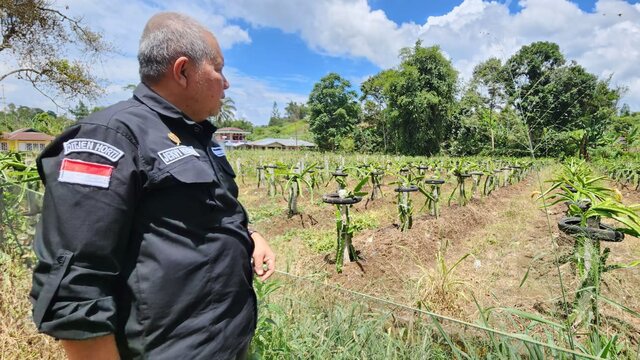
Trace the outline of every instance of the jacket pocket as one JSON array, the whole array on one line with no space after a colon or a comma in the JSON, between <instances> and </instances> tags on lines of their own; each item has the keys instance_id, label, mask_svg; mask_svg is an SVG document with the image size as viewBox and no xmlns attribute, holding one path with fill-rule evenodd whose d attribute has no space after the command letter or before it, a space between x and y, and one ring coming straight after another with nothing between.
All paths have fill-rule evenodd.
<instances>
[{"instance_id":1,"label":"jacket pocket","mask_svg":"<svg viewBox=\"0 0 640 360\"><path fill-rule=\"evenodd\" d=\"M73 254L72 252L65 250L60 250L50 270L49 274L34 306L33 315L34 321L38 329L40 329L43 320L47 311L50 307L52 299L54 298L70 264Z\"/></svg>"},{"instance_id":2,"label":"jacket pocket","mask_svg":"<svg viewBox=\"0 0 640 360\"><path fill-rule=\"evenodd\" d=\"M183 160L176 166L172 166L166 169L161 170L151 176L151 180L149 184L149 189L153 189L184 185L185 184L209 184L215 181L215 175L209 163L205 163L197 158L189 158L184 160Z\"/></svg>"},{"instance_id":3,"label":"jacket pocket","mask_svg":"<svg viewBox=\"0 0 640 360\"><path fill-rule=\"evenodd\" d=\"M172 168L167 172L179 182L190 184L205 183L210 183L214 181L215 177L213 170L209 164L199 160L194 159L191 161L186 162L180 166Z\"/></svg>"}]
</instances>

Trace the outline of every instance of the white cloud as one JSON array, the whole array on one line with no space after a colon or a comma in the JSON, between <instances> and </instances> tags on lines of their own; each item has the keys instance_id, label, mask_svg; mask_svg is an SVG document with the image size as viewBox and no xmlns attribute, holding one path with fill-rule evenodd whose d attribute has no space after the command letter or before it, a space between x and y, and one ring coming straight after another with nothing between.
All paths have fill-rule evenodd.
<instances>
[{"instance_id":1,"label":"white cloud","mask_svg":"<svg viewBox=\"0 0 640 360\"><path fill-rule=\"evenodd\" d=\"M510 14L506 5L495 2L483 2L479 0L467 0L444 16L429 18L423 28L423 32L420 36L429 44L440 44L442 48L451 58L454 65L464 77L468 78L476 64L492 56L507 59L521 47L535 41L549 41L557 43L568 60L575 60L589 71L603 78L613 75L612 84L628 86L629 91L621 101L629 103L635 109L640 109L640 68L636 65L640 56L640 6L617 0L601 0L597 2L593 12L583 12L576 4L563 0L520 0L521 11L515 14Z\"/></svg>"},{"instance_id":2,"label":"white cloud","mask_svg":"<svg viewBox=\"0 0 640 360\"><path fill-rule=\"evenodd\" d=\"M225 94L233 99L236 105L237 111L236 115L246 119L258 125L267 125L271 112L274 100L281 109L289 102L305 103L308 100L306 95L283 91L276 88L266 81L248 76L231 67L227 67L225 70L226 75L231 85Z\"/></svg>"},{"instance_id":3,"label":"white cloud","mask_svg":"<svg viewBox=\"0 0 640 360\"><path fill-rule=\"evenodd\" d=\"M214 12L208 7L204 7L194 2L178 2L166 0L159 0L154 2L118 0L103 1L67 0L69 14L82 17L91 28L102 33L108 41L114 44L117 49L128 55L136 55L139 39L146 21L155 13L162 11L178 11L192 16L213 31L217 36L222 48L227 49L238 43L250 43L250 38L247 32L236 25L229 24L223 16Z\"/></svg>"},{"instance_id":4,"label":"white cloud","mask_svg":"<svg viewBox=\"0 0 640 360\"><path fill-rule=\"evenodd\" d=\"M567 59L576 61L598 76L605 77L613 74L613 82L627 85L631 89L623 100L631 104L633 108L640 109L640 88L636 88L640 74L637 61L640 57L640 4L631 4L622 0L598 0L593 13L582 11L575 3L565 0L520 0L521 10L515 14L510 13L507 4L497 1L465 0L445 15L428 17L426 23L418 25L413 23L395 24L381 11L371 9L366 0L336 0L314 1L278 0L210 0L225 16L241 18L256 27L274 27L288 33L295 33L305 40L310 48L324 54L342 57L363 57L382 68L392 67L398 63L397 55L400 48L412 45L418 37L427 45L439 45L463 76L468 78L476 64L492 56L506 59L523 46L535 41L550 41L558 43Z\"/></svg>"},{"instance_id":5,"label":"white cloud","mask_svg":"<svg viewBox=\"0 0 640 360\"><path fill-rule=\"evenodd\" d=\"M288 0L203 0L192 2L177 2L168 0L140 1L115 0L107 2L79 0L68 0L59 6L69 5L70 14L82 16L87 24L103 33L106 39L113 43L120 52L105 59L95 67L95 75L109 81L105 95L98 104L105 105L131 96L121 87L138 82L136 54L141 29L150 15L161 10L177 10L192 15L212 29L217 35L223 48L228 49L237 44L252 42L248 30L229 22L238 17L255 27L271 27L300 36L310 48L323 55L365 58L384 69L398 64L398 49L412 45L419 38L427 45L439 45L463 76L468 78L476 64L492 56L506 59L521 47L534 41L552 41L558 43L567 59L574 60L602 78L613 74L612 84L629 87L623 102L629 103L634 110L640 110L640 67L636 65L640 57L640 4L631 4L622 0L598 0L593 12L585 12L568 0L520 0L520 12L511 14L504 1L465 0L445 15L429 17L424 24L407 23L397 24L379 10L372 10L366 0L320 0L310 1ZM228 69L227 73L232 84L228 93L236 102L239 114L254 122L263 124L267 121L274 99L281 107L288 101L304 101L307 94L297 94L278 89L278 79L266 78L257 79L246 75L239 69ZM47 108L47 100L29 88L26 83L12 78L2 82L7 100L16 103ZM310 83L318 80L295 75L298 81ZM353 78L354 86L358 86L358 78Z\"/></svg>"},{"instance_id":6,"label":"white cloud","mask_svg":"<svg viewBox=\"0 0 640 360\"><path fill-rule=\"evenodd\" d=\"M416 39L420 26L412 23L399 25L388 19L382 10L372 10L365 0L337 0L315 1L279 0L236 0L232 1L209 0L227 16L241 18L257 27L271 27L278 28L287 33L296 33L313 49L321 53L336 56L363 57L382 67L389 67L396 63L399 49Z\"/></svg>"}]
</instances>

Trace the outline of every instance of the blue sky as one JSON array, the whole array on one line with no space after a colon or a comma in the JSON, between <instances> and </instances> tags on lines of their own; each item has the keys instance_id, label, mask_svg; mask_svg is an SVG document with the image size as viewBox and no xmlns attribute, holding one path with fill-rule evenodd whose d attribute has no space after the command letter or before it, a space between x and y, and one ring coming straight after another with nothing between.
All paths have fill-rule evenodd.
<instances>
[{"instance_id":1,"label":"blue sky","mask_svg":"<svg viewBox=\"0 0 640 360\"><path fill-rule=\"evenodd\" d=\"M368 77L384 69L398 65L398 50L421 39L425 45L439 45L459 72L461 81L466 80L477 63L491 56L506 59L521 47L534 41L553 41L559 44L566 57L577 61L591 72L601 77L612 76L612 83L627 88L623 101L636 110L640 110L640 10L638 1L624 0L504 0L494 1L472 0L457 1L431 0L198 0L178 3L170 0L112 0L108 2L88 0L68 0L55 3L60 7L68 6L71 14L83 17L91 27L99 32L119 50L95 65L94 73L105 80L105 93L94 105L107 105L131 96L122 86L137 82L137 65L135 57L139 37L146 20L156 11L179 11L192 15L212 30L219 38L226 60L225 71L232 85L226 94L235 100L239 115L259 125L267 124L274 100L283 108L287 101L304 102L316 81L329 72L336 72L351 81L355 89ZM17 79L7 79L1 83L7 102L43 108L63 112ZM4 59L0 64L0 71L10 70L13 65ZM65 103L73 107L77 98Z\"/></svg>"}]
</instances>

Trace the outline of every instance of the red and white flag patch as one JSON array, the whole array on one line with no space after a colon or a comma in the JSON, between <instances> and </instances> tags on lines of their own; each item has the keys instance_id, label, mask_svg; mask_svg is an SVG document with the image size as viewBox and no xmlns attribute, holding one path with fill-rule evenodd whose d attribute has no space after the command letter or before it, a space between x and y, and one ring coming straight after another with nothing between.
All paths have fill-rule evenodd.
<instances>
[{"instance_id":1,"label":"red and white flag patch","mask_svg":"<svg viewBox=\"0 0 640 360\"><path fill-rule=\"evenodd\" d=\"M61 165L58 181L62 182L87 185L104 188L108 188L114 167L113 166L96 163L64 158Z\"/></svg>"}]
</instances>

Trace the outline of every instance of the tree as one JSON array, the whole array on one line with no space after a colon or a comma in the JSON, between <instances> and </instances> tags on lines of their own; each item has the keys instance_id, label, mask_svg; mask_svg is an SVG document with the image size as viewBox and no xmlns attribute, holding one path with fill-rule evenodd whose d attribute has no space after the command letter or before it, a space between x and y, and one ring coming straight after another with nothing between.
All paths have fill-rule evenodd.
<instances>
[{"instance_id":1,"label":"tree","mask_svg":"<svg viewBox=\"0 0 640 360\"><path fill-rule=\"evenodd\" d=\"M360 138L357 142L360 146L360 150L368 152L377 151L382 151L386 153L391 149L396 149L392 145L390 119L389 97L391 84L395 81L398 73L397 70L389 69L370 77L362 83L361 88L362 115L359 126L360 132L359 134Z\"/></svg>"},{"instance_id":2,"label":"tree","mask_svg":"<svg viewBox=\"0 0 640 360\"><path fill-rule=\"evenodd\" d=\"M227 121L217 122L213 124L218 128L228 127L232 127L237 128L248 131L250 132L253 131L253 124L249 121L245 119L232 119Z\"/></svg>"},{"instance_id":3,"label":"tree","mask_svg":"<svg viewBox=\"0 0 640 360\"><path fill-rule=\"evenodd\" d=\"M234 127L249 131L252 131L253 128L253 124L245 119L236 119L236 108L235 103L233 99L229 97L225 97L221 102L221 107L218 115L211 117L210 120L217 128L230 127Z\"/></svg>"},{"instance_id":4,"label":"tree","mask_svg":"<svg viewBox=\"0 0 640 360\"><path fill-rule=\"evenodd\" d=\"M511 105L513 105L529 128L529 142L534 144L541 138L545 125L554 121L548 110L555 107L555 100L545 89L552 81L552 72L564 64L565 60L557 44L549 42L535 42L529 45L524 46L506 62L504 76L505 88Z\"/></svg>"},{"instance_id":5,"label":"tree","mask_svg":"<svg viewBox=\"0 0 640 360\"><path fill-rule=\"evenodd\" d=\"M631 115L631 111L629 105L626 103L624 103L620 109L619 114L621 116L627 116Z\"/></svg>"},{"instance_id":6,"label":"tree","mask_svg":"<svg viewBox=\"0 0 640 360\"><path fill-rule=\"evenodd\" d=\"M501 108L505 98L504 82L502 80L504 76L501 61L496 58L491 58L475 66L473 72L473 76L470 84L471 90L476 92L482 102L483 107L489 111L487 112L478 109L479 112L486 113L487 116L481 116L482 119L486 119L486 122L489 128L491 141L491 149L495 150L496 117L494 113L496 109Z\"/></svg>"},{"instance_id":7,"label":"tree","mask_svg":"<svg viewBox=\"0 0 640 360\"><path fill-rule=\"evenodd\" d=\"M212 121L214 125L219 126L219 124L229 122L234 120L235 118L236 107L233 99L229 97L225 97L225 98L221 100L221 105L219 113L213 117Z\"/></svg>"},{"instance_id":8,"label":"tree","mask_svg":"<svg viewBox=\"0 0 640 360\"><path fill-rule=\"evenodd\" d=\"M282 125L284 121L283 120L280 113L277 102L275 101L274 100L270 119L268 125L271 126L278 126Z\"/></svg>"},{"instance_id":9,"label":"tree","mask_svg":"<svg viewBox=\"0 0 640 360\"><path fill-rule=\"evenodd\" d=\"M31 127L37 131L45 133L51 135L55 136L61 133L66 128L74 123L73 121L64 117L58 117L50 112L42 112L37 114L31 119L32 125Z\"/></svg>"},{"instance_id":10,"label":"tree","mask_svg":"<svg viewBox=\"0 0 640 360\"><path fill-rule=\"evenodd\" d=\"M295 122L303 119L307 116L308 110L307 106L304 104L299 104L295 102L291 101L285 106L285 118L287 122Z\"/></svg>"},{"instance_id":11,"label":"tree","mask_svg":"<svg viewBox=\"0 0 640 360\"><path fill-rule=\"evenodd\" d=\"M582 157L589 159L589 148L594 147L602 137L611 119L615 115L617 102L620 96L620 89L610 89L608 80L600 80L594 75L587 72L583 67L572 61L567 64L557 44L546 42L538 42L522 47L506 64L505 87L509 96L509 103L514 106L527 126L530 146L532 151L549 156L559 155L557 150L566 155L576 155L567 153L566 149L577 149Z\"/></svg>"},{"instance_id":12,"label":"tree","mask_svg":"<svg viewBox=\"0 0 640 360\"><path fill-rule=\"evenodd\" d=\"M69 110L70 113L74 116L76 120L80 120L88 116L91 112L87 106L85 105L83 101L79 101L75 108Z\"/></svg>"},{"instance_id":13,"label":"tree","mask_svg":"<svg viewBox=\"0 0 640 360\"><path fill-rule=\"evenodd\" d=\"M620 88L610 89L610 78L603 80L598 80L594 75L589 74L596 81L591 83L590 89L583 95L586 99L582 108L582 111L577 119L577 125L585 131L580 142L580 156L588 161L590 158L589 149L594 148L605 135L607 129L616 113L617 104L620 97Z\"/></svg>"},{"instance_id":14,"label":"tree","mask_svg":"<svg viewBox=\"0 0 640 360\"><path fill-rule=\"evenodd\" d=\"M13 104L9 104L4 112L0 112L0 129L8 131L13 131L24 128L32 128L38 131L53 135L58 135L65 128L73 123L73 121L63 116L59 116L55 113L51 111L45 111L39 108L32 108L24 106L16 106Z\"/></svg>"},{"instance_id":15,"label":"tree","mask_svg":"<svg viewBox=\"0 0 640 360\"><path fill-rule=\"evenodd\" d=\"M335 73L330 73L319 80L314 86L307 103L310 110L310 116L309 120L310 130L313 133L315 141L320 150L329 150L333 151L338 149L343 137L351 136L355 125L358 121L359 109L355 91L351 90L351 85L349 81L341 77Z\"/></svg>"},{"instance_id":16,"label":"tree","mask_svg":"<svg viewBox=\"0 0 640 360\"><path fill-rule=\"evenodd\" d=\"M102 40L101 36L84 25L80 19L73 18L54 8L52 2L47 0L0 0L0 30L2 38L0 45L0 52L9 68L5 73L0 73L0 82L12 75L27 81L38 91L55 103L54 96L58 95L70 98L80 96L92 99L102 92L97 79L90 74L89 67L92 59L110 50L109 46ZM75 48L89 59L89 61L69 60L67 56L71 48Z\"/></svg>"},{"instance_id":17,"label":"tree","mask_svg":"<svg viewBox=\"0 0 640 360\"><path fill-rule=\"evenodd\" d=\"M437 46L429 47L422 47L419 40L413 48L403 48L400 54L402 61L396 76L389 86L388 94L390 111L391 123L397 135L395 140L399 151L403 154L410 155L432 155L438 153L445 134L449 126L448 122L454 108L457 78L457 73L450 61L445 58Z\"/></svg>"}]
</instances>

